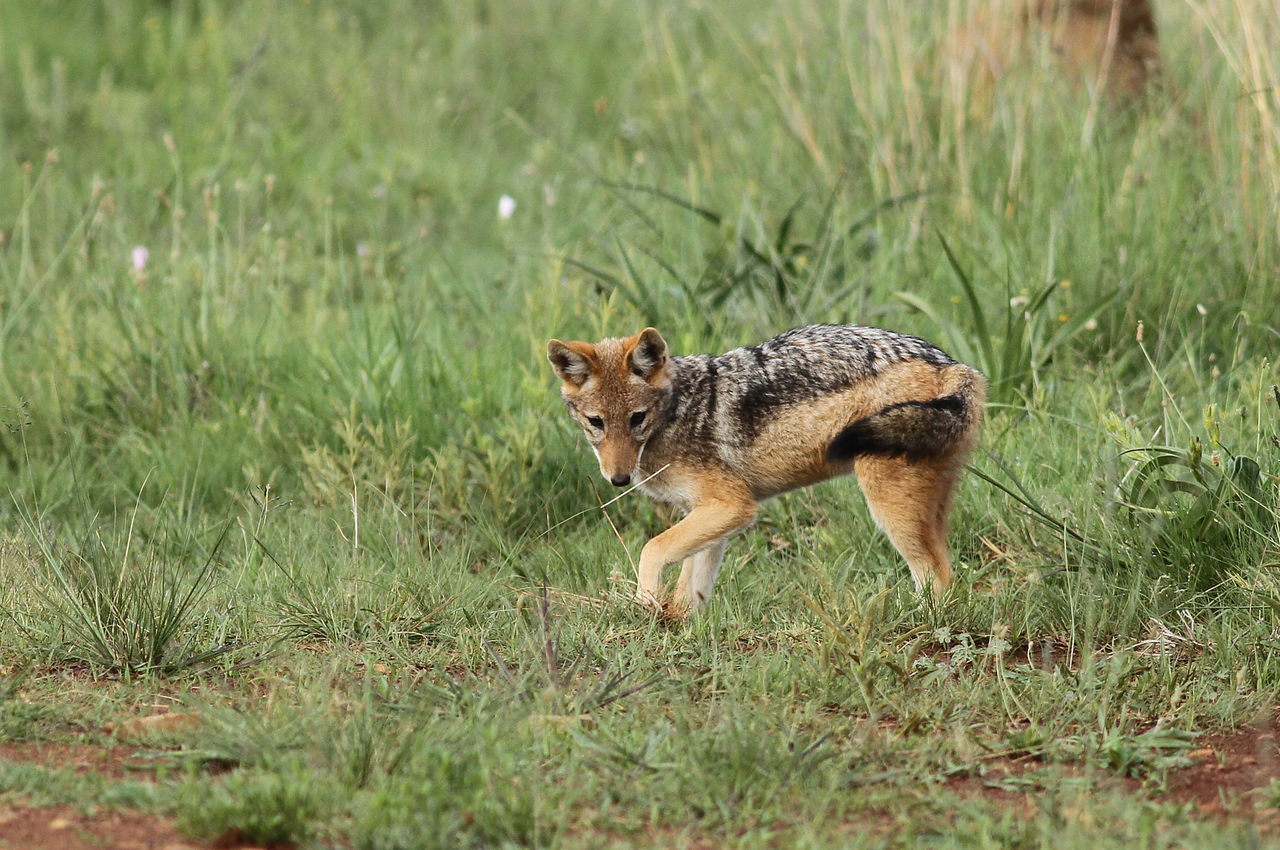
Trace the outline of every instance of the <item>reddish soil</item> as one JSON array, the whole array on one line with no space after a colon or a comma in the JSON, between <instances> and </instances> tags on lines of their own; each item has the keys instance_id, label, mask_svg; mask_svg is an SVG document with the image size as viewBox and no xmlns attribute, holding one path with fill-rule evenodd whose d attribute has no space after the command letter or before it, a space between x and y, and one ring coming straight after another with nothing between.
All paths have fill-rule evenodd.
<instances>
[{"instance_id":1,"label":"reddish soil","mask_svg":"<svg viewBox=\"0 0 1280 850\"><path fill-rule=\"evenodd\" d=\"M0 850L35 850L39 848L56 848L60 850L211 850L262 850L255 845L244 845L230 836L210 844L190 841L184 838L169 820L140 812L116 811L85 814L68 807L18 808L0 807Z\"/></svg>"},{"instance_id":2,"label":"reddish soil","mask_svg":"<svg viewBox=\"0 0 1280 850\"><path fill-rule=\"evenodd\" d=\"M1280 717L1229 733L1205 736L1199 740L1201 747L1189 753L1195 761L1195 766L1170 773L1168 780L1167 798L1177 802L1190 804L1200 816L1215 819L1244 816L1256 821L1260 828L1272 833L1280 831L1280 809L1270 807L1254 808L1261 795L1250 793L1280 780Z\"/></svg>"},{"instance_id":3,"label":"reddish soil","mask_svg":"<svg viewBox=\"0 0 1280 850\"><path fill-rule=\"evenodd\" d=\"M97 773L114 779L139 778L139 772L149 770L149 764L137 758L139 752L136 748L121 746L100 746L80 744L56 744L41 742L0 743L0 761L30 763L53 769L71 769L78 773Z\"/></svg>"},{"instance_id":4,"label":"reddish soil","mask_svg":"<svg viewBox=\"0 0 1280 850\"><path fill-rule=\"evenodd\" d=\"M66 807L46 808L0 809L0 848L7 850L29 850L33 848L58 848L62 850L196 850L200 845L187 843L170 823L160 818L135 812L104 812L93 815L84 815Z\"/></svg>"},{"instance_id":5,"label":"reddish soil","mask_svg":"<svg viewBox=\"0 0 1280 850\"><path fill-rule=\"evenodd\" d=\"M0 850L33 850L37 848L57 848L63 850L189 850L210 846L186 841L168 819L137 812L104 811L89 815L64 806L54 807L7 806L0 803ZM56 769L71 769L79 773L93 773L120 780L145 780L152 766L136 747L36 742L12 742L0 744L0 761L28 763ZM224 842L213 846L221 848L239 848L241 844Z\"/></svg>"},{"instance_id":6,"label":"reddish soil","mask_svg":"<svg viewBox=\"0 0 1280 850\"><path fill-rule=\"evenodd\" d=\"M1097 782L1121 784L1131 793L1149 796L1153 799L1188 806L1196 817L1214 821L1249 820L1267 835L1280 834L1280 808L1256 804L1264 802L1264 796L1256 792L1280 781L1280 716L1267 721L1231 732L1202 736L1188 756L1194 763L1189 767L1169 770L1163 786L1157 787L1137 779L1122 779L1112 774L1097 774ZM1033 814L1036 808L1033 794L1018 789L1018 777L1043 766L1042 762L1001 759L988 763L985 776L956 777L946 784L949 789L965 796L976 796ZM1061 764L1061 769L1068 772L1084 769Z\"/></svg>"}]
</instances>

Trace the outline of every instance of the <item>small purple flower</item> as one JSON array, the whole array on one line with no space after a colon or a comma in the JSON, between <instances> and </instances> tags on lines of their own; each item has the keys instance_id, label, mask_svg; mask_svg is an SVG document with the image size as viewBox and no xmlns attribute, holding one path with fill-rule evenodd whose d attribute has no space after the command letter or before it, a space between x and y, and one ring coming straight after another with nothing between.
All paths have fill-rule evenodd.
<instances>
[{"instance_id":1,"label":"small purple flower","mask_svg":"<svg viewBox=\"0 0 1280 850\"><path fill-rule=\"evenodd\" d=\"M369 252L368 246L364 243L357 243L356 248L356 252L358 256L363 257L367 256Z\"/></svg>"},{"instance_id":2,"label":"small purple flower","mask_svg":"<svg viewBox=\"0 0 1280 850\"><path fill-rule=\"evenodd\" d=\"M143 246L135 246L131 252L131 263L135 272L142 272L145 268L149 258L149 251L147 247Z\"/></svg>"}]
</instances>

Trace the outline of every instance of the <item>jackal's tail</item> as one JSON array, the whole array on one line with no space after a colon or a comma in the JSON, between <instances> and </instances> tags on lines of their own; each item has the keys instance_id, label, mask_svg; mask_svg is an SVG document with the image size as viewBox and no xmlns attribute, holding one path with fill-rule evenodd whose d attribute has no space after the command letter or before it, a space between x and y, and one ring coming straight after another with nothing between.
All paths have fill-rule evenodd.
<instances>
[{"instance_id":1,"label":"jackal's tail","mask_svg":"<svg viewBox=\"0 0 1280 850\"><path fill-rule=\"evenodd\" d=\"M985 380L979 372L961 363L947 368L943 391L938 397L923 401L909 401L892 404L871 415L853 422L837 434L826 450L828 462L846 462L863 455L904 456L910 461L940 456L966 449L975 437L985 395Z\"/></svg>"}]
</instances>

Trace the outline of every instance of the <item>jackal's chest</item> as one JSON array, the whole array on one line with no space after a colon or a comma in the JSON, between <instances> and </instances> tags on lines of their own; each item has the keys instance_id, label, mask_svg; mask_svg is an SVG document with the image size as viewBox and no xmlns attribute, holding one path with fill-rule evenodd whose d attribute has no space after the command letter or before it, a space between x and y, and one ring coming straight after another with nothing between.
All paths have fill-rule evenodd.
<instances>
[{"instance_id":1,"label":"jackal's chest","mask_svg":"<svg viewBox=\"0 0 1280 850\"><path fill-rule=\"evenodd\" d=\"M694 483L689 477L669 468L663 471L651 470L641 468L639 489L652 499L674 506L682 510L689 510L694 502Z\"/></svg>"}]
</instances>

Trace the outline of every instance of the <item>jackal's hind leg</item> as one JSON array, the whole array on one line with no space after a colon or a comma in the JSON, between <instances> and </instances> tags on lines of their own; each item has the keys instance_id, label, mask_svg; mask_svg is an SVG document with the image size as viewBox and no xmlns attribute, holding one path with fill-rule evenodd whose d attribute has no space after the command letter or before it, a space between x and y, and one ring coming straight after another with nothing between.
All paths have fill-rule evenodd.
<instances>
[{"instance_id":1,"label":"jackal's hind leg","mask_svg":"<svg viewBox=\"0 0 1280 850\"><path fill-rule=\"evenodd\" d=\"M908 462L905 458L866 456L855 461L855 473L874 519L906 561L918 591L927 585L936 597L950 586L952 573L946 538L953 493L960 473L962 458L952 456Z\"/></svg>"}]
</instances>

